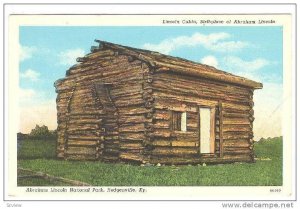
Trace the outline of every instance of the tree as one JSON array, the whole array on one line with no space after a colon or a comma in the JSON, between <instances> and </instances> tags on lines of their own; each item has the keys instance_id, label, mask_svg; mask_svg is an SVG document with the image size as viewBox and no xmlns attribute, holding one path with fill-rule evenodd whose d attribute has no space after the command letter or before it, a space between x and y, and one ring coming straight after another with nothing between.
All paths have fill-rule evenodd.
<instances>
[{"instance_id":1,"label":"tree","mask_svg":"<svg viewBox=\"0 0 300 209\"><path fill-rule=\"evenodd\" d=\"M57 135L56 132L57 131L49 131L48 127L44 125L40 126L38 125L37 124L35 128L31 130L30 135L29 133L30 138L35 139L42 139L40 140L49 139L55 139Z\"/></svg>"}]
</instances>

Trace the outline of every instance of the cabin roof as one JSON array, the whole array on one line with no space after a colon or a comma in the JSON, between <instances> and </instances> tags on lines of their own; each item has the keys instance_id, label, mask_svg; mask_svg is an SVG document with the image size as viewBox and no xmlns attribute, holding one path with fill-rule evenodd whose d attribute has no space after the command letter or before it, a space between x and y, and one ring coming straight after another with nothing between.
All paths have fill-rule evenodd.
<instances>
[{"instance_id":1,"label":"cabin roof","mask_svg":"<svg viewBox=\"0 0 300 209\"><path fill-rule=\"evenodd\" d=\"M220 70L219 70L214 67L207 65L195 62L181 58L162 54L157 52L130 47L99 40L94 40L99 43L99 49L108 49L132 56L144 61L148 63L159 71L167 71L176 73L184 75L188 75L220 81L249 87L255 89L261 89L263 86L263 84L246 78L242 77Z\"/></svg>"}]
</instances>

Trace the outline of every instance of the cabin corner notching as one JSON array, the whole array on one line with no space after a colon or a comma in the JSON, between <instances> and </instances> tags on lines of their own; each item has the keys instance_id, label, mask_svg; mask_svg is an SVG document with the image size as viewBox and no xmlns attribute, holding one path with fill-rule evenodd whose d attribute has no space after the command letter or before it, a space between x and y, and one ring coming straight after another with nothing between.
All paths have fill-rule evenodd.
<instances>
[{"instance_id":1,"label":"cabin corner notching","mask_svg":"<svg viewBox=\"0 0 300 209\"><path fill-rule=\"evenodd\" d=\"M219 163L234 162L253 162L253 123L254 119L253 102L253 90L262 88L262 84L251 80L221 71L209 66L183 59L165 55L155 52L133 48L96 40L100 46L93 46L89 55L76 59L79 63L71 67L66 73L66 77L55 82L57 97L58 138L57 143L57 156L64 159L77 160L97 160L107 162L121 162L177 164Z\"/></svg>"}]
</instances>

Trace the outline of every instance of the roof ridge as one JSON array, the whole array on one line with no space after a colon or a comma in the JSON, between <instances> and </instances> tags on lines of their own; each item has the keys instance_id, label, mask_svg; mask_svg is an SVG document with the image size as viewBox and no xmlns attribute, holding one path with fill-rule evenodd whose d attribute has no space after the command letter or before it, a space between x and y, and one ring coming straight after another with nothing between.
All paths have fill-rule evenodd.
<instances>
[{"instance_id":1,"label":"roof ridge","mask_svg":"<svg viewBox=\"0 0 300 209\"><path fill-rule=\"evenodd\" d=\"M107 48L115 50L123 50L123 52L132 53L131 55L137 56L141 60L149 62L153 66L159 63L159 65L164 66L170 68L167 70L189 74L201 77L201 74L207 78L219 80L246 86L251 87L255 89L260 89L263 87L262 83L257 82L244 77L233 74L216 68L212 66L193 61L184 58L163 54L159 52L137 48L122 45L100 40L96 39L95 38L95 42L99 43L99 49ZM190 69L194 68L190 74L188 71L189 67ZM176 63L178 67L173 62L180 62ZM187 68L185 70L179 68ZM168 63L166 59L170 61ZM174 69L170 67L171 65Z\"/></svg>"}]
</instances>

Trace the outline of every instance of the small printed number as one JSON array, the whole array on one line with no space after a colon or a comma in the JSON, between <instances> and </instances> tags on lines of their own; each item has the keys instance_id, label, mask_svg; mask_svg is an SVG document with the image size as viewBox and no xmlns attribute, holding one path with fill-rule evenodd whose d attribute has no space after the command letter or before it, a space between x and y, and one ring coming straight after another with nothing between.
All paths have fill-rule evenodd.
<instances>
[{"instance_id":1,"label":"small printed number","mask_svg":"<svg viewBox=\"0 0 300 209\"><path fill-rule=\"evenodd\" d=\"M275 193L280 193L281 191L280 187L279 189L270 189L270 192Z\"/></svg>"}]
</instances>

